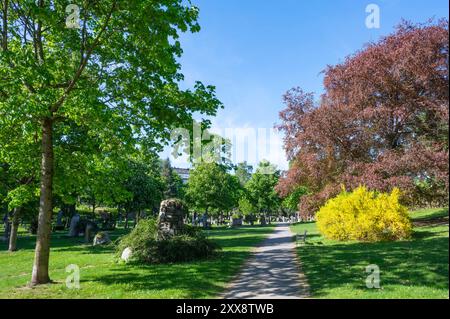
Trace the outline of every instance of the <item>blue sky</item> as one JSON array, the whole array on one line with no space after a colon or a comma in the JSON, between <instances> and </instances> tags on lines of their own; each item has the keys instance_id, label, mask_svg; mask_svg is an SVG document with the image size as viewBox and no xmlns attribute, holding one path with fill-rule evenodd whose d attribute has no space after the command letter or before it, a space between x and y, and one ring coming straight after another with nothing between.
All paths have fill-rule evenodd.
<instances>
[{"instance_id":1,"label":"blue sky","mask_svg":"<svg viewBox=\"0 0 450 319\"><path fill-rule=\"evenodd\" d=\"M182 70L185 75L186 84L191 87L196 80L216 86L219 99L224 103L225 107L213 121L215 127L225 128L238 127L271 128L278 120L278 113L283 107L281 97L291 87L300 86L303 90L322 93L322 76L320 72L329 64L335 64L341 61L348 55L363 47L365 43L379 39L383 35L389 34L402 18L415 22L423 22L430 18L448 18L448 0L381 0L377 1L341 0L192 0L192 3L200 8L200 33L183 35L181 39L184 54L181 60ZM367 29L365 22L367 15L366 6L371 3L379 5L381 24L379 29ZM284 169L287 165L283 153L277 163ZM270 153L282 153L281 140Z\"/></svg>"}]
</instances>

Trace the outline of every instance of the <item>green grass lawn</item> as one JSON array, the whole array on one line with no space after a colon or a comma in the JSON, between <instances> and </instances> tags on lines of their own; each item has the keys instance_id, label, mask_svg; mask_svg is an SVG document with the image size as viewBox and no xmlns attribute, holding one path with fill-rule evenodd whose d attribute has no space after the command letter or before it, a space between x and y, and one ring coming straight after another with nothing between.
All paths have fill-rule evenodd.
<instances>
[{"instance_id":1,"label":"green grass lawn","mask_svg":"<svg viewBox=\"0 0 450 319\"><path fill-rule=\"evenodd\" d=\"M348 242L339 242L324 239L317 231L315 223L299 224L292 226L292 231L303 234L304 230L308 230L308 238L306 244L299 244L297 250L305 273L308 280L313 298L410 298L449 298L449 292L449 243L448 208L443 209L428 209L412 212L411 215L415 226L413 238L407 241L373 243ZM368 275L365 271L366 265L375 264L379 266L381 273L381 289L370 289L366 288L365 280Z\"/></svg>"},{"instance_id":2,"label":"green grass lawn","mask_svg":"<svg viewBox=\"0 0 450 319\"><path fill-rule=\"evenodd\" d=\"M210 237L224 249L216 258L192 263L165 265L151 265L133 266L115 262L113 247L94 247L81 243L81 239L74 239L66 238L63 233L55 233L52 238L52 246L50 258L50 276L55 283L34 288L29 288L25 286L30 279L35 241L34 236L20 237L18 243L19 251L12 253L6 252L6 243L0 243L0 298L210 298L215 296L223 290L225 286L239 270L253 247L269 234L274 228L254 226L235 229L217 228L210 231ZM67 289L65 283L65 279L68 274L64 269L71 264L77 264L80 268L80 289ZM123 234L124 230L118 230L110 234L113 240Z\"/></svg>"}]
</instances>

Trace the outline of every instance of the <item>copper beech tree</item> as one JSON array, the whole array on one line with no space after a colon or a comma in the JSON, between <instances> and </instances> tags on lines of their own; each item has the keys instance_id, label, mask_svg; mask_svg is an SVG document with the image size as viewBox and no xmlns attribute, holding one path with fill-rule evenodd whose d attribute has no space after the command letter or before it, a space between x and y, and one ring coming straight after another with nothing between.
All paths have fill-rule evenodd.
<instances>
[{"instance_id":1,"label":"copper beech tree","mask_svg":"<svg viewBox=\"0 0 450 319\"><path fill-rule=\"evenodd\" d=\"M286 108L280 113L281 123L277 126L285 135L285 149L291 164L290 170L277 186L278 193L285 196L300 185L308 187L309 194L302 198L299 209L304 216L313 215L326 200L339 192L342 184L351 189L363 184L374 190L387 191L399 186L404 194L404 201L411 205L438 205L448 201L448 125L449 97L448 64L449 52L448 21L419 25L403 22L397 27L395 32L375 43L368 44L364 49L346 58L342 64L326 67L324 79L325 92L317 103L313 95L298 88L290 90L284 97Z\"/></svg>"}]
</instances>

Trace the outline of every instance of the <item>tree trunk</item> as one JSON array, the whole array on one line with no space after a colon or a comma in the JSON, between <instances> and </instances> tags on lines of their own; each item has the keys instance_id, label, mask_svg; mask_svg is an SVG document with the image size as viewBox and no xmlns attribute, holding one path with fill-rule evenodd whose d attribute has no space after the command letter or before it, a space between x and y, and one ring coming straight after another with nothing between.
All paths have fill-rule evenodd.
<instances>
[{"instance_id":1,"label":"tree trunk","mask_svg":"<svg viewBox=\"0 0 450 319\"><path fill-rule=\"evenodd\" d=\"M136 211L135 220L135 226L139 223L140 219L141 211L141 209L138 209L137 213Z\"/></svg>"},{"instance_id":2,"label":"tree trunk","mask_svg":"<svg viewBox=\"0 0 450 319\"><path fill-rule=\"evenodd\" d=\"M128 214L129 214L126 210L125 215L125 223L124 228L127 229L128 229Z\"/></svg>"},{"instance_id":3,"label":"tree trunk","mask_svg":"<svg viewBox=\"0 0 450 319\"><path fill-rule=\"evenodd\" d=\"M96 203L95 197L93 197L92 208L92 218L95 219Z\"/></svg>"},{"instance_id":4,"label":"tree trunk","mask_svg":"<svg viewBox=\"0 0 450 319\"><path fill-rule=\"evenodd\" d=\"M22 208L18 207L14 209L14 213L12 222L10 235L9 242L9 252L13 252L17 250L17 237L19 225L20 216Z\"/></svg>"},{"instance_id":5,"label":"tree trunk","mask_svg":"<svg viewBox=\"0 0 450 319\"><path fill-rule=\"evenodd\" d=\"M53 164L54 160L52 134L53 136L53 124L50 118L43 119L42 128L42 151L41 174L40 197L40 201L38 223L38 229L36 241L35 257L30 285L32 286L40 284L44 284L50 282L48 271L49 262L51 227L52 207Z\"/></svg>"},{"instance_id":6,"label":"tree trunk","mask_svg":"<svg viewBox=\"0 0 450 319\"><path fill-rule=\"evenodd\" d=\"M2 35L1 40L2 38L1 45L2 49L5 53L8 49L8 13L9 3L8 5L9 0L5 0L3 1L2 14Z\"/></svg>"}]
</instances>

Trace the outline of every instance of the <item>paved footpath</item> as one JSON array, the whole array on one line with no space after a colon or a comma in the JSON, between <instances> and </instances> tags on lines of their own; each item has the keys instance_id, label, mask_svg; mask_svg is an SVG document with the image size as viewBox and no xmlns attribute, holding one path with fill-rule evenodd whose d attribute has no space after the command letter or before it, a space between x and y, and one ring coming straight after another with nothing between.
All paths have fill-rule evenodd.
<instances>
[{"instance_id":1,"label":"paved footpath","mask_svg":"<svg viewBox=\"0 0 450 319\"><path fill-rule=\"evenodd\" d=\"M295 250L297 246L293 240L293 234L290 230L288 224L278 224L275 231L259 245L238 276L229 286L225 293L222 297L226 299L296 299L308 297L308 288L305 277L301 272Z\"/></svg>"}]
</instances>

